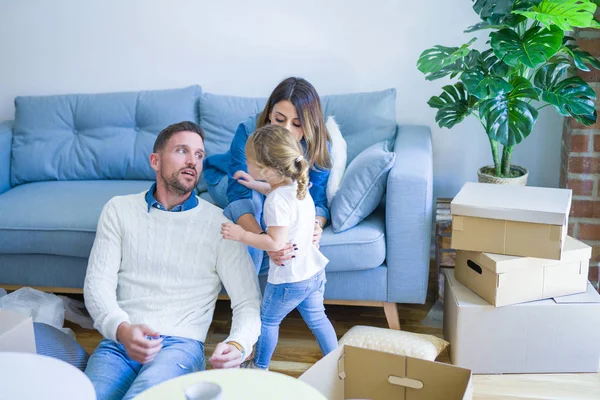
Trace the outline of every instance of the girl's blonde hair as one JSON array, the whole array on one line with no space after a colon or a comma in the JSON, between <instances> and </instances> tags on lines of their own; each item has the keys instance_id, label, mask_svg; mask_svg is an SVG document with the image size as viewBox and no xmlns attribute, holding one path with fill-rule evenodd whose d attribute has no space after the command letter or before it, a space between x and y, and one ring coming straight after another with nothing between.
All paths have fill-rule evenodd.
<instances>
[{"instance_id":1,"label":"girl's blonde hair","mask_svg":"<svg viewBox=\"0 0 600 400\"><path fill-rule=\"evenodd\" d=\"M305 198L309 180L309 163L304 157L302 148L287 129L280 126L270 124L258 129L249 137L246 146L246 154L248 158L253 160L259 168L269 168L273 170L282 177L287 179L291 182L296 181L298 186L297 191L297 197L300 201Z\"/></svg>"},{"instance_id":2,"label":"girl's blonde hair","mask_svg":"<svg viewBox=\"0 0 600 400\"><path fill-rule=\"evenodd\" d=\"M303 136L306 142L307 152L306 157L311 168L326 170L331 168L332 164L329 152L327 148L327 141L331 142L325 123L321 104L319 96L316 90L309 82L302 78L291 77L281 81L271 94L263 111L258 118L256 127L259 128L269 124L274 105L285 100L290 101L295 107L303 132Z\"/></svg>"}]
</instances>

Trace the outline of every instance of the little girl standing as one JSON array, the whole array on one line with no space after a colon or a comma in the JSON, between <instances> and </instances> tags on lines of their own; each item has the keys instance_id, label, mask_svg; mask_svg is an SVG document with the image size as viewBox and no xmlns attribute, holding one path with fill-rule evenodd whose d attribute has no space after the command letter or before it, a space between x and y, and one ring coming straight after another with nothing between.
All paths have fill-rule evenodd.
<instances>
[{"instance_id":1,"label":"little girl standing","mask_svg":"<svg viewBox=\"0 0 600 400\"><path fill-rule=\"evenodd\" d=\"M233 176L243 185L266 195L263 214L267 232L254 233L246 231L241 226L231 223L223 223L221 233L224 238L238 241L250 246L267 251L278 251L289 241L298 249L292 259L285 264L277 265L271 261L261 309L261 333L256 346L254 366L267 370L277 343L280 322L296 307L315 336L324 356L337 348L337 338L333 327L325 313L324 305L325 267L329 260L312 244L315 219L315 206L308 190L309 163L303 157L301 146L285 128L271 124L258 129L249 138L246 144L248 172L238 171Z\"/></svg>"}]
</instances>

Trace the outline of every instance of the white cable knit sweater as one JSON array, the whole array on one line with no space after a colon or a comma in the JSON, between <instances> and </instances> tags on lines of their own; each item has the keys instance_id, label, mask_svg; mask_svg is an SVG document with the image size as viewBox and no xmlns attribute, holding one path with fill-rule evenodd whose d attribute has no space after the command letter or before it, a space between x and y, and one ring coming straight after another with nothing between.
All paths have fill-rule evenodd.
<instances>
[{"instance_id":1,"label":"white cable knit sweater","mask_svg":"<svg viewBox=\"0 0 600 400\"><path fill-rule=\"evenodd\" d=\"M216 300L223 283L231 300L233 315L230 336L224 341L235 341L244 347L244 354L249 354L260 333L260 293L256 272L244 244L222 239L220 233L221 223L228 221L222 214L222 210L201 199L195 209L179 212L168 212L152 208L149 213L144 193L140 194L115 197L106 204L101 214L85 280L84 291L85 302L96 327L105 338L115 340L118 326L123 322L147 325L161 334L195 339L204 342L213 317Z\"/></svg>"}]
</instances>

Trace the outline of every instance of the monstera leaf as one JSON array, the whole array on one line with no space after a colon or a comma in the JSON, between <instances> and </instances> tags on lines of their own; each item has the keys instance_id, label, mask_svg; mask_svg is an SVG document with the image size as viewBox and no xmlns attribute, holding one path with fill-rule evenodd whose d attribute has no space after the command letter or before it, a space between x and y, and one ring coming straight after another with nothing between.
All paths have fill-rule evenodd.
<instances>
[{"instance_id":1,"label":"monstera leaf","mask_svg":"<svg viewBox=\"0 0 600 400\"><path fill-rule=\"evenodd\" d=\"M469 53L469 46L477 39L473 38L467 43L463 45L459 48L455 47L435 46L432 48L424 51L420 56L417 63L418 70L425 74L427 80L432 80L440 78L454 72L460 72L456 69L459 69L461 64L456 62L459 61Z\"/></svg>"},{"instance_id":2,"label":"monstera leaf","mask_svg":"<svg viewBox=\"0 0 600 400\"><path fill-rule=\"evenodd\" d=\"M473 8L483 21L492 24L505 24L512 18L517 16L511 13L516 10L527 10L543 1L541 0L473 0L474 2Z\"/></svg>"},{"instance_id":3,"label":"monstera leaf","mask_svg":"<svg viewBox=\"0 0 600 400\"><path fill-rule=\"evenodd\" d=\"M515 14L519 14L538 21L548 28L553 24L558 26L562 31L572 31L574 27L586 28L597 25L593 18L596 7L594 3L588 0L543 0L541 3L526 11L514 11Z\"/></svg>"},{"instance_id":4,"label":"monstera leaf","mask_svg":"<svg viewBox=\"0 0 600 400\"><path fill-rule=\"evenodd\" d=\"M565 50L572 56L575 66L579 69L583 71L591 71L587 64L591 66L596 69L600 69L600 61L593 56L588 52L581 50L577 46L573 45L566 45Z\"/></svg>"},{"instance_id":5,"label":"monstera leaf","mask_svg":"<svg viewBox=\"0 0 600 400\"><path fill-rule=\"evenodd\" d=\"M504 93L509 92L513 89L511 85L501 77L491 76L486 76L482 70L470 70L465 72L461 75L461 79L466 86L469 93L481 99L486 99L492 97L496 97Z\"/></svg>"},{"instance_id":6,"label":"monstera leaf","mask_svg":"<svg viewBox=\"0 0 600 400\"><path fill-rule=\"evenodd\" d=\"M553 87L557 85L567 71L570 66L570 64L562 59L556 59L556 62L552 63L548 63L538 70L534 77L534 85L543 91Z\"/></svg>"},{"instance_id":7,"label":"monstera leaf","mask_svg":"<svg viewBox=\"0 0 600 400\"><path fill-rule=\"evenodd\" d=\"M549 66L545 71L546 65L536 75L534 81L537 87L542 89L541 99L554 106L558 113L564 116L572 116L578 121L586 125L592 125L596 120L595 102L596 98L595 92L581 77L571 77L559 82L559 67Z\"/></svg>"},{"instance_id":8,"label":"monstera leaf","mask_svg":"<svg viewBox=\"0 0 600 400\"><path fill-rule=\"evenodd\" d=\"M548 29L543 29L540 27L533 27L526 31L522 38L514 31L509 29L504 29L490 34L491 41L491 45L497 57L510 66L515 66L521 63L533 69L538 65L544 62L556 53L562 45L563 31L555 25Z\"/></svg>"},{"instance_id":9,"label":"monstera leaf","mask_svg":"<svg viewBox=\"0 0 600 400\"><path fill-rule=\"evenodd\" d=\"M504 93L494 98L486 100L480 103L479 110L480 116L484 122L485 127L489 137L505 146L512 146L519 143L530 134L537 119L538 113L536 109L522 98L537 99L537 93L529 81L521 77L516 77L509 82L513 86L513 90L509 93Z\"/></svg>"},{"instance_id":10,"label":"monstera leaf","mask_svg":"<svg viewBox=\"0 0 600 400\"><path fill-rule=\"evenodd\" d=\"M443 87L444 92L439 96L433 96L427 103L433 108L437 108L436 121L440 127L445 127L450 128L459 123L472 112L472 108L475 104L477 100L474 96L469 96L464 85L460 82L454 85L448 85Z\"/></svg>"}]
</instances>

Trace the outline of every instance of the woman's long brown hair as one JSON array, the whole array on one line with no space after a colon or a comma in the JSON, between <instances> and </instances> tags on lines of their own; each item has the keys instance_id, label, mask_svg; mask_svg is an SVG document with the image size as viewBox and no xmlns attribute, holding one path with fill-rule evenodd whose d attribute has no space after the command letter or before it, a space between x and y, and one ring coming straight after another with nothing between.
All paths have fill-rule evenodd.
<instances>
[{"instance_id":1,"label":"woman's long brown hair","mask_svg":"<svg viewBox=\"0 0 600 400\"><path fill-rule=\"evenodd\" d=\"M307 147L305 156L311 168L326 169L330 169L332 165L330 156L327 146L327 142L331 140L326 128L320 99L315 89L309 82L302 78L291 77L282 81L273 91L269 98L266 107L258 118L256 128L258 129L270 123L270 116L273 110L274 105L282 101L287 100L291 102L296 109Z\"/></svg>"}]
</instances>

